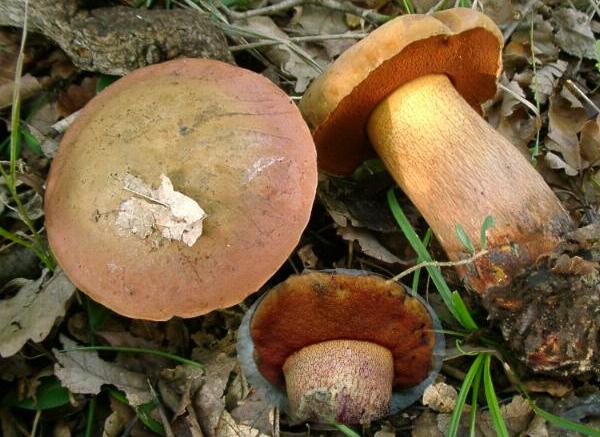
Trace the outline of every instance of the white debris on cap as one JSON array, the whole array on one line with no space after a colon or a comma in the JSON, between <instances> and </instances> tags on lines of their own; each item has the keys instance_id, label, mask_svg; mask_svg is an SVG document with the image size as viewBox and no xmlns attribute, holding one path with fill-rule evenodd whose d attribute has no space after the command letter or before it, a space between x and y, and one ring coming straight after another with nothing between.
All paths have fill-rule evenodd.
<instances>
[{"instance_id":1,"label":"white debris on cap","mask_svg":"<svg viewBox=\"0 0 600 437\"><path fill-rule=\"evenodd\" d=\"M203 233L203 220L208 216L195 200L175 190L171 181L165 174L160 176L160 186L155 190L139 178L128 173L124 178L123 183L124 189L134 194L133 196L121 203L116 220L116 224L121 230L129 232L145 239L156 231L165 239L181 241L191 247Z\"/></svg>"}]
</instances>

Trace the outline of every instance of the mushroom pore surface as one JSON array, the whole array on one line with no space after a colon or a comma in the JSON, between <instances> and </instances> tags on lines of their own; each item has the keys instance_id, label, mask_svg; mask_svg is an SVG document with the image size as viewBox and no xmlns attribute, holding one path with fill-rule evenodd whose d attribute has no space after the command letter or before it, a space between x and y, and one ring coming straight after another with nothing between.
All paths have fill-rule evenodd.
<instances>
[{"instance_id":1,"label":"mushroom pore surface","mask_svg":"<svg viewBox=\"0 0 600 437\"><path fill-rule=\"evenodd\" d=\"M430 15L408 15L397 18L385 24L342 54L323 75L312 83L300 103L300 108L313 133L318 151L318 161L320 169L337 174L348 174L367 158L374 155L367 138L366 125L371 112L383 99L402 85L416 78L432 74L446 74L463 98L478 111L482 103L494 96L496 89L496 82L501 66L502 35L493 21L483 14L470 9L457 8Z\"/></svg>"},{"instance_id":2,"label":"mushroom pore surface","mask_svg":"<svg viewBox=\"0 0 600 437\"><path fill-rule=\"evenodd\" d=\"M60 265L79 288L104 305L123 315L150 320L165 320L175 316L191 317L236 304L255 291L277 270L297 243L309 217L316 186L316 160L313 140L297 109L283 92L262 76L221 62L197 59L180 59L135 71L104 90L85 107L62 141L49 175L45 201L46 223L50 244ZM128 229L116 224L120 209L127 199L145 199L125 188L126 179L133 176L155 189L161 181L162 174L172 181L175 190L196 201L207 214L203 224L203 233L193 245L164 238L154 229L150 235L141 235L135 224Z\"/></svg>"},{"instance_id":3,"label":"mushroom pore surface","mask_svg":"<svg viewBox=\"0 0 600 437\"><path fill-rule=\"evenodd\" d=\"M287 359L296 352L308 346L332 340L353 340L372 343L389 351L392 355L394 372L393 385L396 390L413 387L426 378L432 368L435 334L432 329L432 320L426 307L418 300L407 295L401 286L377 276L355 276L344 274L309 273L289 278L269 291L258 305L250 323L250 331L254 346L254 359L259 371L270 383L280 387L285 386L283 367Z\"/></svg>"}]
</instances>

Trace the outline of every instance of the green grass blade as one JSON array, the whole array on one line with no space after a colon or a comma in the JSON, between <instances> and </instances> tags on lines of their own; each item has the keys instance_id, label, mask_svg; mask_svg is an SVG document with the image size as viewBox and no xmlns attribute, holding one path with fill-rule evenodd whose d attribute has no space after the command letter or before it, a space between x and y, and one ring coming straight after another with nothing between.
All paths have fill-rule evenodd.
<instances>
[{"instance_id":1,"label":"green grass blade","mask_svg":"<svg viewBox=\"0 0 600 437\"><path fill-rule=\"evenodd\" d=\"M463 327L470 331L475 331L479 328L477 324L472 317L466 305L457 291L453 291L452 298L453 304L460 318L460 322Z\"/></svg>"},{"instance_id":2,"label":"green grass blade","mask_svg":"<svg viewBox=\"0 0 600 437\"><path fill-rule=\"evenodd\" d=\"M487 250L487 230L491 229L495 225L495 221L493 217L489 214L484 220L484 221L481 228L480 241L480 246L481 250Z\"/></svg>"},{"instance_id":3,"label":"green grass blade","mask_svg":"<svg viewBox=\"0 0 600 437\"><path fill-rule=\"evenodd\" d=\"M199 368L205 369L204 365L198 362L191 360L169 353L157 350L144 348L128 347L100 346L82 346L60 350L61 353L75 351L110 351L115 352L138 353L149 354L158 356L169 359L178 363L188 365Z\"/></svg>"},{"instance_id":4,"label":"green grass blade","mask_svg":"<svg viewBox=\"0 0 600 437\"><path fill-rule=\"evenodd\" d=\"M2 405L20 408L30 410L46 410L62 406L69 403L69 391L61 385L57 378L53 377L42 378L41 383L36 390L36 398L35 402L32 397L19 400L16 392L11 392L4 397L0 403Z\"/></svg>"},{"instance_id":5,"label":"green grass blade","mask_svg":"<svg viewBox=\"0 0 600 437\"><path fill-rule=\"evenodd\" d=\"M478 401L479 393L483 371L483 366L480 366L479 370L476 374L473 383L472 387L471 406L471 410L469 414L469 437L475 437L475 429L477 410Z\"/></svg>"},{"instance_id":6,"label":"green grass blade","mask_svg":"<svg viewBox=\"0 0 600 437\"><path fill-rule=\"evenodd\" d=\"M417 269L413 275L412 285L411 289L413 294L417 293L419 281L420 279L421 269ZM423 245L426 249L430 242L432 237L432 233L431 228L428 228L422 241ZM425 261L419 257L417 260L417 264Z\"/></svg>"},{"instance_id":7,"label":"green grass blade","mask_svg":"<svg viewBox=\"0 0 600 437\"><path fill-rule=\"evenodd\" d=\"M534 412L541 417L550 423L555 426L582 434L588 436L596 437L600 437L600 430L595 430L582 424L571 421L555 415L544 410L538 407L535 403L531 402L530 404Z\"/></svg>"},{"instance_id":8,"label":"green grass blade","mask_svg":"<svg viewBox=\"0 0 600 437\"><path fill-rule=\"evenodd\" d=\"M475 253L475 248L471 240L466 233L464 229L461 225L457 223L455 226L455 231L461 243L466 250L472 255Z\"/></svg>"},{"instance_id":9,"label":"green grass blade","mask_svg":"<svg viewBox=\"0 0 600 437\"><path fill-rule=\"evenodd\" d=\"M462 413L468 393L469 393L471 386L476 375L481 372L483 362L485 354L479 354L470 367L461 386L453 413L450 422L448 432L448 437L456 437Z\"/></svg>"},{"instance_id":10,"label":"green grass blade","mask_svg":"<svg viewBox=\"0 0 600 437\"><path fill-rule=\"evenodd\" d=\"M388 205L396 221L419 258L425 261L433 261L425 247L417 235L401 208L392 189L390 189L387 194ZM460 319L453 304L452 294L442 275L438 267L428 266L427 270L432 280L444 302L456 320L460 322Z\"/></svg>"},{"instance_id":11,"label":"green grass blade","mask_svg":"<svg viewBox=\"0 0 600 437\"><path fill-rule=\"evenodd\" d=\"M345 435L349 437L361 437L360 435L349 427L345 425L337 423L333 423L332 425Z\"/></svg>"},{"instance_id":12,"label":"green grass blade","mask_svg":"<svg viewBox=\"0 0 600 437\"><path fill-rule=\"evenodd\" d=\"M484 389L486 398L490 413L491 419L497 434L500 437L508 437L509 435L503 418L501 414L492 379L491 370L491 355L486 353L485 355L483 376L484 384Z\"/></svg>"},{"instance_id":13,"label":"green grass blade","mask_svg":"<svg viewBox=\"0 0 600 437\"><path fill-rule=\"evenodd\" d=\"M156 408L154 401L152 401L133 408L134 408L137 416L146 427L155 433L162 436L166 435L163 425L149 414ZM108 389L109 394L118 401L126 405L130 405L124 394L117 390L113 389Z\"/></svg>"}]
</instances>

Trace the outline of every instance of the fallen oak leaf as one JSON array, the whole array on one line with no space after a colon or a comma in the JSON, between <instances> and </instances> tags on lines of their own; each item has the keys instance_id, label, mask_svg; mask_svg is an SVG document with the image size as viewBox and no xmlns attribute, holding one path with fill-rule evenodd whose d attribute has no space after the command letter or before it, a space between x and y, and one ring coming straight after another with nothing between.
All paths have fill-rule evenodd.
<instances>
[{"instance_id":1,"label":"fallen oak leaf","mask_svg":"<svg viewBox=\"0 0 600 437\"><path fill-rule=\"evenodd\" d=\"M55 374L64 386L74 393L87 394L98 394L101 390L102 385L108 384L113 385L124 392L129 403L134 407L152 401L153 397L149 390L145 375L130 371L117 365L101 359L95 351L69 350L77 348L78 344L61 334L60 339L66 351L52 350L58 362L54 369Z\"/></svg>"},{"instance_id":2,"label":"fallen oak leaf","mask_svg":"<svg viewBox=\"0 0 600 437\"><path fill-rule=\"evenodd\" d=\"M65 315L65 305L75 291L75 287L61 270L57 269L50 279L46 270L39 279L34 281L23 279L17 280L21 286L20 290L13 298L2 301L0 308L0 356L8 357L18 352L28 340L40 342L47 336L57 319Z\"/></svg>"}]
</instances>

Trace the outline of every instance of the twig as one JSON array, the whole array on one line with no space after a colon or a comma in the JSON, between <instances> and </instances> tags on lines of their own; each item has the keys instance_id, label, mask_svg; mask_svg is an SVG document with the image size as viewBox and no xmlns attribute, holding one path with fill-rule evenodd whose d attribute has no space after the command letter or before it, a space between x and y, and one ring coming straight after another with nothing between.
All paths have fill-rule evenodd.
<instances>
[{"instance_id":1,"label":"twig","mask_svg":"<svg viewBox=\"0 0 600 437\"><path fill-rule=\"evenodd\" d=\"M313 35L296 37L290 37L288 41L297 42L314 42L338 39L360 39L364 38L369 34L363 33L345 33L343 34L317 35ZM285 40L280 41L263 41L234 46L230 46L229 50L233 52L243 50L281 44L286 44Z\"/></svg>"},{"instance_id":2,"label":"twig","mask_svg":"<svg viewBox=\"0 0 600 437\"><path fill-rule=\"evenodd\" d=\"M39 408L36 412L33 423L32 428L30 433L30 437L35 437L37 433L37 429L42 412L41 408L40 410Z\"/></svg>"},{"instance_id":3,"label":"twig","mask_svg":"<svg viewBox=\"0 0 600 437\"><path fill-rule=\"evenodd\" d=\"M233 11L225 6L221 8L225 13L225 14L234 19L239 20L262 15L273 15L279 12L287 10L298 5L302 4L306 2L306 0L285 0L278 3L265 7L242 12Z\"/></svg>"},{"instance_id":4,"label":"twig","mask_svg":"<svg viewBox=\"0 0 600 437\"><path fill-rule=\"evenodd\" d=\"M302 4L313 4L330 9L355 15L375 24L382 24L390 20L390 16L382 14L370 9L361 8L348 1L330 0L285 0L281 2L273 5L244 12L236 12L224 6L221 8L231 19L243 19L255 16L264 15L272 15Z\"/></svg>"},{"instance_id":5,"label":"twig","mask_svg":"<svg viewBox=\"0 0 600 437\"><path fill-rule=\"evenodd\" d=\"M526 99L521 96L511 89L502 84L498 84L499 88L506 92L510 94L521 103L531 110L531 111L539 120L541 124L541 117L539 112L537 108L530 102Z\"/></svg>"},{"instance_id":6,"label":"twig","mask_svg":"<svg viewBox=\"0 0 600 437\"><path fill-rule=\"evenodd\" d=\"M593 108L596 112L596 113L600 113L600 109L571 79L569 79L565 81L569 88L576 92L581 98Z\"/></svg>"},{"instance_id":7,"label":"twig","mask_svg":"<svg viewBox=\"0 0 600 437\"><path fill-rule=\"evenodd\" d=\"M391 19L391 16L382 14L372 10L359 7L348 1L326 0L310 0L310 3L322 6L330 9L348 13L358 16L377 25L383 24Z\"/></svg>"},{"instance_id":8,"label":"twig","mask_svg":"<svg viewBox=\"0 0 600 437\"><path fill-rule=\"evenodd\" d=\"M156 392L149 379L147 379L147 383L150 389L150 391L153 397L153 401L156 406L157 407L162 424L165 431L166 437L175 437L172 430L170 424L163 407L159 400Z\"/></svg>"},{"instance_id":9,"label":"twig","mask_svg":"<svg viewBox=\"0 0 600 437\"><path fill-rule=\"evenodd\" d=\"M438 3L437 3L431 8L429 10L426 14L426 15L430 15L435 12L443 6L446 0L439 0Z\"/></svg>"},{"instance_id":10,"label":"twig","mask_svg":"<svg viewBox=\"0 0 600 437\"><path fill-rule=\"evenodd\" d=\"M482 250L463 260L455 261L440 262L436 261L425 261L405 270L392 278L388 279L388 282L395 282L408 275L420 269L428 267L450 267L464 265L472 263L479 258L487 254L489 250Z\"/></svg>"}]
</instances>

